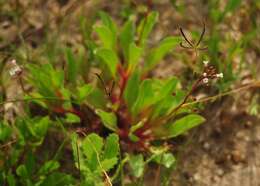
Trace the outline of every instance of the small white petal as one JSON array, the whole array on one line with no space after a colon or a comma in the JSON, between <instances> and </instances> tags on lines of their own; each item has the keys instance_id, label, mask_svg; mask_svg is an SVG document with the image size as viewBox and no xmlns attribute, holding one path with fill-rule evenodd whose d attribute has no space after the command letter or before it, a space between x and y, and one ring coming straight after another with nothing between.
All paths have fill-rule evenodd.
<instances>
[{"instance_id":1,"label":"small white petal","mask_svg":"<svg viewBox=\"0 0 260 186\"><path fill-rule=\"evenodd\" d=\"M208 83L209 79L208 78L204 78L203 81L203 83L206 83L204 84Z\"/></svg>"},{"instance_id":2,"label":"small white petal","mask_svg":"<svg viewBox=\"0 0 260 186\"><path fill-rule=\"evenodd\" d=\"M207 73L204 72L203 75L205 78L207 75Z\"/></svg>"},{"instance_id":3,"label":"small white petal","mask_svg":"<svg viewBox=\"0 0 260 186\"><path fill-rule=\"evenodd\" d=\"M14 59L9 62L13 64L11 65L17 65L16 60Z\"/></svg>"},{"instance_id":4,"label":"small white petal","mask_svg":"<svg viewBox=\"0 0 260 186\"><path fill-rule=\"evenodd\" d=\"M12 76L14 76L20 73L22 70L19 66L16 66L14 67L9 70L9 74Z\"/></svg>"},{"instance_id":5,"label":"small white petal","mask_svg":"<svg viewBox=\"0 0 260 186\"><path fill-rule=\"evenodd\" d=\"M207 66L209 62L210 61L205 60L204 62L203 60L204 66Z\"/></svg>"},{"instance_id":6,"label":"small white petal","mask_svg":"<svg viewBox=\"0 0 260 186\"><path fill-rule=\"evenodd\" d=\"M216 74L216 77L221 78L223 78L223 73L218 73L220 74Z\"/></svg>"}]
</instances>

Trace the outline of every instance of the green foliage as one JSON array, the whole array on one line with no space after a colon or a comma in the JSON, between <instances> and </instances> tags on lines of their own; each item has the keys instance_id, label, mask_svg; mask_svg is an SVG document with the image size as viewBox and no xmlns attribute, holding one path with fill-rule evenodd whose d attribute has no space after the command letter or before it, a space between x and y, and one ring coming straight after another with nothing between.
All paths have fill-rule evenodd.
<instances>
[{"instance_id":1,"label":"green foliage","mask_svg":"<svg viewBox=\"0 0 260 186\"><path fill-rule=\"evenodd\" d=\"M7 141L11 136L12 131L11 127L7 126L9 125L3 122L1 122L0 125L0 141L3 142Z\"/></svg>"},{"instance_id":2,"label":"green foliage","mask_svg":"<svg viewBox=\"0 0 260 186\"><path fill-rule=\"evenodd\" d=\"M137 154L139 155L134 155L130 156L129 163L130 166L134 176L137 177L141 177L143 175L144 169L144 164L145 166L143 155L141 154Z\"/></svg>"},{"instance_id":3,"label":"green foliage","mask_svg":"<svg viewBox=\"0 0 260 186\"><path fill-rule=\"evenodd\" d=\"M144 19L143 19L138 27L139 41L140 45L143 47L145 47L148 37L152 30L154 26L158 19L158 13L156 12L152 12Z\"/></svg>"},{"instance_id":4,"label":"green foliage","mask_svg":"<svg viewBox=\"0 0 260 186\"><path fill-rule=\"evenodd\" d=\"M198 83L196 87L191 86L195 80L184 81L185 77L177 77L172 75L167 78L154 77L152 72L165 57L173 56L179 58L175 50L182 40L179 36L167 36L161 39L159 43L150 43L150 39L159 17L157 12L149 11L142 17L129 16L123 24L119 25L105 12L100 12L92 18L81 19L83 40L80 46L69 45L60 49L62 55L58 61L55 51L48 51L48 60L39 61L39 65L33 61L25 65L26 72L22 79L25 83L30 85L30 92L25 94L25 112L23 116L14 118L14 124L0 119L0 141L6 149L0 152L0 182L10 185L34 185L38 186L57 185L93 185L97 186L107 185L111 182L117 184L124 181L123 174L131 174L132 182L141 181L151 163L161 166L163 170L169 171L175 168L177 160L167 145L169 138L173 140L181 135L188 134L190 130L205 122L204 118L194 111L196 104L185 104L191 101L191 95L198 86L203 86L202 82ZM245 35L239 42L232 42L227 38L228 43L225 58L222 64L222 57L218 52L222 50L223 42L217 29L212 30L208 43L209 54L217 70L224 73L224 78L215 85L221 90L227 89L236 78L239 72L234 70L232 61L234 57L243 53L243 48L257 33ZM217 1L209 2L211 19L217 24L226 18L229 13L235 11L241 4L241 0L229 0L223 11L211 8L218 5ZM252 114L258 114L256 100L250 109ZM69 157L70 152L74 156L63 166L63 160ZM171 2L174 6L178 4L175 0ZM55 149L56 153L50 152ZM69 166L68 170L62 171ZM200 73L195 75L200 77ZM6 95L1 96L1 100ZM198 69L202 66L198 65Z\"/></svg>"},{"instance_id":5,"label":"green foliage","mask_svg":"<svg viewBox=\"0 0 260 186\"><path fill-rule=\"evenodd\" d=\"M126 101L128 107L131 108L132 108L132 107L135 102L135 101L137 98L139 90L138 86L140 82L140 75L138 71L136 70L130 77L127 83L126 88L124 92L124 98Z\"/></svg>"},{"instance_id":6,"label":"green foliage","mask_svg":"<svg viewBox=\"0 0 260 186\"><path fill-rule=\"evenodd\" d=\"M166 137L175 137L179 135L184 133L190 129L204 122L205 120L202 116L194 114L191 114L179 119L173 123L167 124L167 130L169 134L170 135Z\"/></svg>"},{"instance_id":7,"label":"green foliage","mask_svg":"<svg viewBox=\"0 0 260 186\"><path fill-rule=\"evenodd\" d=\"M133 51L133 50L137 50L136 48L134 49L132 47L130 51L130 45L134 42L134 38L135 30L134 23L130 20L127 22L126 22L122 29L122 30L120 34L120 38L119 36L121 46L123 50L125 57L125 58L129 60L130 57L133 57L129 54L132 49L132 51L132 55L137 51Z\"/></svg>"},{"instance_id":8,"label":"green foliage","mask_svg":"<svg viewBox=\"0 0 260 186\"><path fill-rule=\"evenodd\" d=\"M68 65L66 66L68 66L67 71L67 77L70 82L75 83L77 77L78 69L79 66L78 65L74 55L71 49L69 47L66 51L66 57Z\"/></svg>"},{"instance_id":9,"label":"green foliage","mask_svg":"<svg viewBox=\"0 0 260 186\"><path fill-rule=\"evenodd\" d=\"M116 131L117 127L117 119L114 113L112 112L110 113L100 110L101 109L97 109L96 112L100 117L102 121L103 124L108 128L113 131Z\"/></svg>"},{"instance_id":10,"label":"green foliage","mask_svg":"<svg viewBox=\"0 0 260 186\"><path fill-rule=\"evenodd\" d=\"M106 65L107 69L108 67L111 73L114 78L116 77L117 64L119 63L119 60L116 54L113 50L109 49L101 48L96 51L96 55L102 59Z\"/></svg>"},{"instance_id":11,"label":"green foliage","mask_svg":"<svg viewBox=\"0 0 260 186\"><path fill-rule=\"evenodd\" d=\"M103 181L102 182L103 175L104 177L104 172L108 171L114 167L118 163L119 147L119 137L115 134L110 134L106 139L104 143L103 138L94 133L92 133L85 137L82 142L83 143L78 144L77 137L74 134L72 141L73 150L75 161L80 159L80 168L77 164L77 168L79 168L83 177L83 183L88 184L97 185L101 185ZM77 149L77 143L79 146Z\"/></svg>"},{"instance_id":12,"label":"green foliage","mask_svg":"<svg viewBox=\"0 0 260 186\"><path fill-rule=\"evenodd\" d=\"M48 117L43 117L41 118L24 118L17 120L16 125L17 126L19 135L20 141L25 141L23 142L29 141L33 144L37 146L41 144L43 141L49 126L50 121Z\"/></svg>"},{"instance_id":13,"label":"green foliage","mask_svg":"<svg viewBox=\"0 0 260 186\"><path fill-rule=\"evenodd\" d=\"M154 161L165 166L166 168L170 168L176 161L175 157L170 153L165 153L161 154L155 157Z\"/></svg>"}]
</instances>

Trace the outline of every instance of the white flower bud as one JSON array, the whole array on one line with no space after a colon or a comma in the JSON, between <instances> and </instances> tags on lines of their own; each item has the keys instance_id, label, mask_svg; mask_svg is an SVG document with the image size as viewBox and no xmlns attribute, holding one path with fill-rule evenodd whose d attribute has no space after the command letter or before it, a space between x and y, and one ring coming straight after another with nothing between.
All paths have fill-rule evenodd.
<instances>
[{"instance_id":1,"label":"white flower bud","mask_svg":"<svg viewBox=\"0 0 260 186\"><path fill-rule=\"evenodd\" d=\"M14 59L11 61L9 62L11 63L13 67L9 70L9 74L12 76L14 76L18 75L22 72L22 68L18 65L17 64L15 59Z\"/></svg>"},{"instance_id":2,"label":"white flower bud","mask_svg":"<svg viewBox=\"0 0 260 186\"><path fill-rule=\"evenodd\" d=\"M203 62L204 66L208 66L209 61L208 60L204 60Z\"/></svg>"},{"instance_id":3,"label":"white flower bud","mask_svg":"<svg viewBox=\"0 0 260 186\"><path fill-rule=\"evenodd\" d=\"M14 59L10 61L11 64L15 66L17 65L16 60Z\"/></svg>"},{"instance_id":4,"label":"white flower bud","mask_svg":"<svg viewBox=\"0 0 260 186\"><path fill-rule=\"evenodd\" d=\"M201 81L204 81L202 82L206 84L210 81L209 80L208 78L205 78Z\"/></svg>"},{"instance_id":5,"label":"white flower bud","mask_svg":"<svg viewBox=\"0 0 260 186\"><path fill-rule=\"evenodd\" d=\"M203 76L206 77L207 75L206 71L205 73L204 71Z\"/></svg>"},{"instance_id":6,"label":"white flower bud","mask_svg":"<svg viewBox=\"0 0 260 186\"><path fill-rule=\"evenodd\" d=\"M216 77L221 78L223 78L223 73L218 73L220 74L216 74Z\"/></svg>"}]
</instances>

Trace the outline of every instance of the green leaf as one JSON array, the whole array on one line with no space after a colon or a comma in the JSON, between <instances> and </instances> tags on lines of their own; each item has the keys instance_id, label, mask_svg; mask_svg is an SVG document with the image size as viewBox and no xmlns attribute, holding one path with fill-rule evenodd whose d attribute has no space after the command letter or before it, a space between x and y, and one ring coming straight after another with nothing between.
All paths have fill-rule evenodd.
<instances>
[{"instance_id":1,"label":"green leaf","mask_svg":"<svg viewBox=\"0 0 260 186\"><path fill-rule=\"evenodd\" d=\"M71 136L71 143L73 155L74 161L74 165L75 165L77 169L79 169L79 163L81 167L80 167L81 169L85 169L85 161L83 156L83 152L80 147L80 141L78 139L78 135L76 133L72 133ZM77 161L79 160L80 162Z\"/></svg>"},{"instance_id":2,"label":"green leaf","mask_svg":"<svg viewBox=\"0 0 260 186\"><path fill-rule=\"evenodd\" d=\"M101 119L103 124L104 124L104 126L113 131L116 131L117 129L117 119L116 115L112 112L108 113L110 112L106 112L100 109L97 109L96 112L97 115L100 116Z\"/></svg>"},{"instance_id":3,"label":"green leaf","mask_svg":"<svg viewBox=\"0 0 260 186\"><path fill-rule=\"evenodd\" d=\"M140 138L132 133L129 133L128 135L129 139L133 142L137 142L141 139Z\"/></svg>"},{"instance_id":4,"label":"green leaf","mask_svg":"<svg viewBox=\"0 0 260 186\"><path fill-rule=\"evenodd\" d=\"M64 82L64 71L62 70L54 70L50 72L52 84L56 89L56 87L60 88L63 88ZM78 70L77 63L75 62L76 63L72 65L76 65L75 66L75 69L73 69L74 67L70 67L70 66L69 64L68 68L73 68L69 70L70 75L68 75L72 77L68 77L69 81L75 82Z\"/></svg>"},{"instance_id":5,"label":"green leaf","mask_svg":"<svg viewBox=\"0 0 260 186\"><path fill-rule=\"evenodd\" d=\"M129 46L129 51L128 66L128 71L131 72L134 70L138 63L143 51L142 48L141 48L137 46L136 45L135 43L131 43Z\"/></svg>"},{"instance_id":6,"label":"green leaf","mask_svg":"<svg viewBox=\"0 0 260 186\"><path fill-rule=\"evenodd\" d=\"M44 179L40 185L41 186L68 186L75 185L75 181L71 175L66 174L58 172L55 172L49 175Z\"/></svg>"},{"instance_id":7,"label":"green leaf","mask_svg":"<svg viewBox=\"0 0 260 186\"><path fill-rule=\"evenodd\" d=\"M30 74L29 79L30 83L34 85L34 86L38 91L39 93L45 97L55 97L55 90L54 92L55 86L54 88L52 77L54 76L50 73L54 71L53 67L49 64L46 64L38 66L31 64L30 63L27 67L29 70L30 71L29 76Z\"/></svg>"},{"instance_id":8,"label":"green leaf","mask_svg":"<svg viewBox=\"0 0 260 186\"><path fill-rule=\"evenodd\" d=\"M133 174L135 177L141 177L143 175L144 169L144 164L145 166L143 155L141 154L137 154L139 155L131 155L129 161L130 166Z\"/></svg>"},{"instance_id":9,"label":"green leaf","mask_svg":"<svg viewBox=\"0 0 260 186\"><path fill-rule=\"evenodd\" d=\"M103 92L103 91L97 88L94 88L87 97L87 102L91 105L96 108L100 108L101 109L106 108L106 106L107 100L105 96L106 96Z\"/></svg>"},{"instance_id":10,"label":"green leaf","mask_svg":"<svg viewBox=\"0 0 260 186\"><path fill-rule=\"evenodd\" d=\"M144 120L143 120L139 122L138 123L130 127L130 131L128 136L129 136L130 139L134 142L135 142L139 141L139 137L138 137L135 135L134 134L135 131L142 127L143 127L144 123Z\"/></svg>"},{"instance_id":11,"label":"green leaf","mask_svg":"<svg viewBox=\"0 0 260 186\"><path fill-rule=\"evenodd\" d=\"M19 166L16 170L17 175L25 179L28 178L29 178L29 174L28 173L25 165L23 164Z\"/></svg>"},{"instance_id":12,"label":"green leaf","mask_svg":"<svg viewBox=\"0 0 260 186\"><path fill-rule=\"evenodd\" d=\"M124 93L124 98L126 102L129 109L131 109L133 105L137 98L139 89L140 75L137 69L130 77L127 82L127 83Z\"/></svg>"},{"instance_id":13,"label":"green leaf","mask_svg":"<svg viewBox=\"0 0 260 186\"><path fill-rule=\"evenodd\" d=\"M154 94L154 90L153 92L152 85L153 81L151 79L147 79L142 82L142 83L139 90L137 99L135 103L132 108L132 112L134 115L138 114L140 110L153 102Z\"/></svg>"},{"instance_id":14,"label":"green leaf","mask_svg":"<svg viewBox=\"0 0 260 186\"><path fill-rule=\"evenodd\" d=\"M123 54L124 52L125 59L129 59L129 46L134 40L135 29L133 21L129 20L129 21L125 23L122 30L119 38L120 40L121 47L123 50Z\"/></svg>"},{"instance_id":15,"label":"green leaf","mask_svg":"<svg viewBox=\"0 0 260 186\"><path fill-rule=\"evenodd\" d=\"M16 180L13 174L9 173L8 172L7 179L8 186L16 186Z\"/></svg>"},{"instance_id":16,"label":"green leaf","mask_svg":"<svg viewBox=\"0 0 260 186\"><path fill-rule=\"evenodd\" d=\"M142 46L146 44L146 41L149 35L158 19L158 13L156 12L152 12L144 19L143 19L138 28L138 29L140 40L141 47Z\"/></svg>"},{"instance_id":17,"label":"green leaf","mask_svg":"<svg viewBox=\"0 0 260 186\"><path fill-rule=\"evenodd\" d=\"M80 123L81 119L76 115L71 113L67 113L66 116L65 122L68 123Z\"/></svg>"},{"instance_id":18,"label":"green leaf","mask_svg":"<svg viewBox=\"0 0 260 186\"><path fill-rule=\"evenodd\" d=\"M136 124L132 126L131 125L130 132L131 133L132 133L139 129L140 128L144 126L145 121L143 120L141 121Z\"/></svg>"},{"instance_id":19,"label":"green leaf","mask_svg":"<svg viewBox=\"0 0 260 186\"><path fill-rule=\"evenodd\" d=\"M202 116L195 114L191 114L189 115L182 117L184 118L179 119L173 123L167 125L169 126L167 130L168 130L169 134L168 138L169 137L175 137L184 133L190 129L197 126L205 121L205 120Z\"/></svg>"},{"instance_id":20,"label":"green leaf","mask_svg":"<svg viewBox=\"0 0 260 186\"><path fill-rule=\"evenodd\" d=\"M77 98L80 103L82 103L87 97L91 92L93 89L93 88L90 84L86 84L80 87L77 87L78 92L78 96Z\"/></svg>"},{"instance_id":21,"label":"green leaf","mask_svg":"<svg viewBox=\"0 0 260 186\"><path fill-rule=\"evenodd\" d=\"M96 55L102 59L102 60L106 65L110 71L113 77L115 78L116 75L117 65L119 62L118 56L117 56L115 52L109 49L101 48L102 49L98 49L97 48Z\"/></svg>"},{"instance_id":22,"label":"green leaf","mask_svg":"<svg viewBox=\"0 0 260 186\"><path fill-rule=\"evenodd\" d=\"M104 25L108 28L109 28L110 31L115 35L116 35L117 29L116 25L113 21L109 15L102 11L101 12L100 10L99 15L102 21L103 25Z\"/></svg>"},{"instance_id":23,"label":"green leaf","mask_svg":"<svg viewBox=\"0 0 260 186\"><path fill-rule=\"evenodd\" d=\"M0 122L0 141L4 142L4 141L8 140L11 136L12 130L8 125L2 122Z\"/></svg>"},{"instance_id":24,"label":"green leaf","mask_svg":"<svg viewBox=\"0 0 260 186\"><path fill-rule=\"evenodd\" d=\"M38 136L39 137L44 137L48 129L49 123L50 121L48 116L41 118L35 125L34 130Z\"/></svg>"},{"instance_id":25,"label":"green leaf","mask_svg":"<svg viewBox=\"0 0 260 186\"><path fill-rule=\"evenodd\" d=\"M156 155L155 161L160 164L164 165L166 168L170 168L176 161L175 157L171 154L173 153L163 153L165 154L161 154L157 156Z\"/></svg>"},{"instance_id":26,"label":"green leaf","mask_svg":"<svg viewBox=\"0 0 260 186\"><path fill-rule=\"evenodd\" d=\"M241 3L241 0L228 0L227 4L226 4L224 12L234 11Z\"/></svg>"},{"instance_id":27,"label":"green leaf","mask_svg":"<svg viewBox=\"0 0 260 186\"><path fill-rule=\"evenodd\" d=\"M172 95L176 88L178 83L179 83L179 80L175 77L170 77L172 78L168 79L165 80L160 88L159 92L158 90L159 96L158 94L159 99L157 100L163 100L166 96L171 95Z\"/></svg>"},{"instance_id":28,"label":"green leaf","mask_svg":"<svg viewBox=\"0 0 260 186\"><path fill-rule=\"evenodd\" d=\"M67 69L67 77L69 81L70 82L75 83L78 71L78 66L76 62L77 62L73 53L71 49L72 48L67 48L66 51L66 57L67 65L68 65L66 69ZM56 77L54 74L54 78Z\"/></svg>"},{"instance_id":29,"label":"green leaf","mask_svg":"<svg viewBox=\"0 0 260 186\"><path fill-rule=\"evenodd\" d=\"M158 47L151 49L150 53L149 54L145 63L144 71L148 71L155 67L166 54L168 53L176 46L180 43L181 39L180 37L167 37L160 42Z\"/></svg>"},{"instance_id":30,"label":"green leaf","mask_svg":"<svg viewBox=\"0 0 260 186\"><path fill-rule=\"evenodd\" d=\"M104 152L103 159L108 159L112 158L117 157L117 156L119 152L119 139L118 135L114 134L110 134L106 139L105 147Z\"/></svg>"},{"instance_id":31,"label":"green leaf","mask_svg":"<svg viewBox=\"0 0 260 186\"><path fill-rule=\"evenodd\" d=\"M94 27L94 31L98 34L98 36L102 43L104 48L112 50L114 50L116 42L116 36L111 31L108 27L101 25L102 26L98 26Z\"/></svg>"},{"instance_id":32,"label":"green leaf","mask_svg":"<svg viewBox=\"0 0 260 186\"><path fill-rule=\"evenodd\" d=\"M115 156L114 158L106 159L101 162L102 168L106 171L107 171L111 169L117 164L117 160L118 160Z\"/></svg>"},{"instance_id":33,"label":"green leaf","mask_svg":"<svg viewBox=\"0 0 260 186\"><path fill-rule=\"evenodd\" d=\"M35 157L34 155L31 149L30 149L28 153L26 153L26 159L25 164L27 171L30 176L32 175L36 166L35 167L36 163Z\"/></svg>"},{"instance_id":34,"label":"green leaf","mask_svg":"<svg viewBox=\"0 0 260 186\"><path fill-rule=\"evenodd\" d=\"M83 148L83 152L86 156L88 159L92 159L94 155L95 157L100 155L103 145L103 139L101 137L94 133L92 133L88 135L83 141L82 148Z\"/></svg>"},{"instance_id":35,"label":"green leaf","mask_svg":"<svg viewBox=\"0 0 260 186\"><path fill-rule=\"evenodd\" d=\"M45 162L43 166L42 166L38 172L38 175L44 175L48 174L53 171L58 169L60 166L59 162L52 160Z\"/></svg>"},{"instance_id":36,"label":"green leaf","mask_svg":"<svg viewBox=\"0 0 260 186\"><path fill-rule=\"evenodd\" d=\"M157 103L156 104L154 107L156 109L154 109L152 118L155 118L159 116L166 115L167 115L180 104L183 100L185 96L185 93L183 91L177 90L176 90L174 95L168 95L162 100Z\"/></svg>"}]
</instances>

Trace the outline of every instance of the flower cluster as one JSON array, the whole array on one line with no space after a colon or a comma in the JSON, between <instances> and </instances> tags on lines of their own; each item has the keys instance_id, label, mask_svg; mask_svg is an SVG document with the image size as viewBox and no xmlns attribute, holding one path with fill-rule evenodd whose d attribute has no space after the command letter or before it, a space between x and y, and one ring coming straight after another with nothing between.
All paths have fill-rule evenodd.
<instances>
[{"instance_id":1,"label":"flower cluster","mask_svg":"<svg viewBox=\"0 0 260 186\"><path fill-rule=\"evenodd\" d=\"M216 68L210 65L209 66L209 61L203 61L204 67L204 69L202 77L202 82L206 84L208 83L210 79L223 78L223 73L217 73L217 72Z\"/></svg>"}]
</instances>

